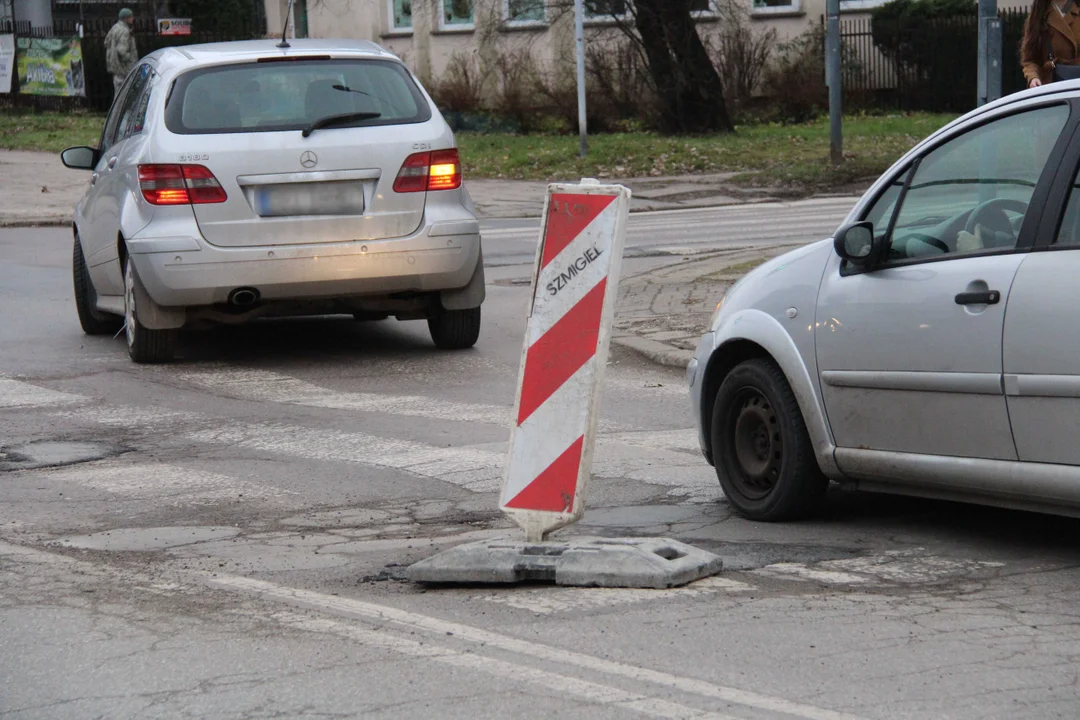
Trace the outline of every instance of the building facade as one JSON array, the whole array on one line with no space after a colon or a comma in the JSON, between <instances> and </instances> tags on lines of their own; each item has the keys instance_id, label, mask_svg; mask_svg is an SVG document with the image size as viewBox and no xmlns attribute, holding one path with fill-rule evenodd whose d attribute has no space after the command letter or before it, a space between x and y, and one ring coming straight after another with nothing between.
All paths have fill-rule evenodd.
<instances>
[{"instance_id":1,"label":"building facade","mask_svg":"<svg viewBox=\"0 0 1080 720\"><path fill-rule=\"evenodd\" d=\"M528 48L539 64L554 64L562 58L572 57L574 34L572 0L296 0L294 12L301 35L324 38L334 37L372 40L399 55L425 80L440 77L455 54L494 54L516 48ZM703 38L719 31L723 14L736 9L752 29L776 28L778 43L797 36L819 21L825 10L825 0L696 0L696 15ZM616 17L629 18L625 0L588 0L586 4L586 28L591 37L618 34ZM282 27L289 0L265 0L269 32ZM842 12L848 15L864 14L885 0L841 0ZM723 4L740 2L746 6Z\"/></svg>"}]
</instances>

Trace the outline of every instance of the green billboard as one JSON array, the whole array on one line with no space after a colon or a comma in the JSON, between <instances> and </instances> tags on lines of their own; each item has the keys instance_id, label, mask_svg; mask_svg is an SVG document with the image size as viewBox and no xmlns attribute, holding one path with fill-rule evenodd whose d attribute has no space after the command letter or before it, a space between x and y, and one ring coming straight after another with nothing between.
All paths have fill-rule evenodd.
<instances>
[{"instance_id":1,"label":"green billboard","mask_svg":"<svg viewBox=\"0 0 1080 720\"><path fill-rule=\"evenodd\" d=\"M45 38L19 37L16 41L16 58L19 83L20 94L59 96L85 96L85 86L80 38Z\"/></svg>"}]
</instances>

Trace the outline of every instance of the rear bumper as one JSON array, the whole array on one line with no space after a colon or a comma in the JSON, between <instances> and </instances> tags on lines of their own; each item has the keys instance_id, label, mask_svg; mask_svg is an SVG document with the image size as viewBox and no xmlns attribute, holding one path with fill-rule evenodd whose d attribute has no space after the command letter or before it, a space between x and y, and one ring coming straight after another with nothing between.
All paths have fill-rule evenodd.
<instances>
[{"instance_id":1,"label":"rear bumper","mask_svg":"<svg viewBox=\"0 0 1080 720\"><path fill-rule=\"evenodd\" d=\"M158 305L192 307L225 303L231 290L242 287L256 287L264 300L318 299L369 296L413 291L430 292L463 288L469 283L480 257L480 237L476 220L469 222L437 223L426 225L413 236L388 240L282 246L223 248L210 245L200 236L133 238L127 242L129 254L149 295Z\"/></svg>"}]
</instances>

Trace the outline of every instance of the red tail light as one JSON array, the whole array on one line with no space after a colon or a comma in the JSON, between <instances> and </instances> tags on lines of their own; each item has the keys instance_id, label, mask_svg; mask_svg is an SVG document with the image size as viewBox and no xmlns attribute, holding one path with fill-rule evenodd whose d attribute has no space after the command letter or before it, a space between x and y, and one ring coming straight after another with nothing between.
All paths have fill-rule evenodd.
<instances>
[{"instance_id":1,"label":"red tail light","mask_svg":"<svg viewBox=\"0 0 1080 720\"><path fill-rule=\"evenodd\" d=\"M405 161L394 183L393 190L399 193L421 192L426 191L428 182L428 172L430 157L430 152L412 154Z\"/></svg>"},{"instance_id":2,"label":"red tail light","mask_svg":"<svg viewBox=\"0 0 1080 720\"><path fill-rule=\"evenodd\" d=\"M450 149L412 154L406 159L395 181L393 188L395 192L403 193L458 189L462 183L462 174L458 149Z\"/></svg>"},{"instance_id":3,"label":"red tail light","mask_svg":"<svg viewBox=\"0 0 1080 720\"><path fill-rule=\"evenodd\" d=\"M153 205L173 205L219 203L227 201L227 195L217 179L209 169L200 165L156 164L154 165L140 165L138 169L140 186L144 198Z\"/></svg>"},{"instance_id":4,"label":"red tail light","mask_svg":"<svg viewBox=\"0 0 1080 720\"><path fill-rule=\"evenodd\" d=\"M183 165L183 171L192 204L203 204L220 203L227 201L227 195L218 180L208 168L200 165Z\"/></svg>"}]
</instances>

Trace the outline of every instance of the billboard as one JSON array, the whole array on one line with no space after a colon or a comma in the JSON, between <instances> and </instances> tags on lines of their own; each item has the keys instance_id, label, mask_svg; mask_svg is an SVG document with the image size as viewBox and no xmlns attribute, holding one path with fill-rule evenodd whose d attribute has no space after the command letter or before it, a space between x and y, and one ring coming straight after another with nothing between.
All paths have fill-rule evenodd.
<instances>
[{"instance_id":1,"label":"billboard","mask_svg":"<svg viewBox=\"0 0 1080 720\"><path fill-rule=\"evenodd\" d=\"M85 86L81 45L79 37L61 38L43 38L19 37L16 41L16 61L20 94L59 96L85 96Z\"/></svg>"}]
</instances>

